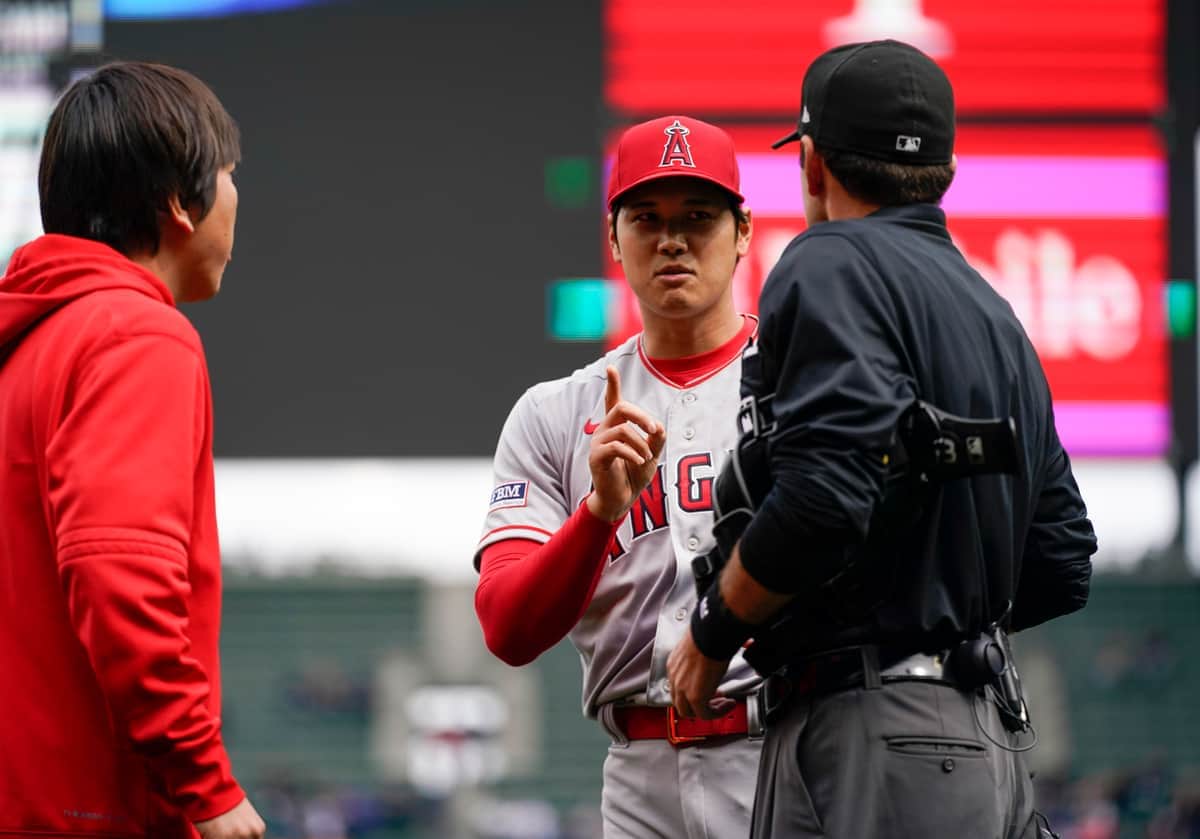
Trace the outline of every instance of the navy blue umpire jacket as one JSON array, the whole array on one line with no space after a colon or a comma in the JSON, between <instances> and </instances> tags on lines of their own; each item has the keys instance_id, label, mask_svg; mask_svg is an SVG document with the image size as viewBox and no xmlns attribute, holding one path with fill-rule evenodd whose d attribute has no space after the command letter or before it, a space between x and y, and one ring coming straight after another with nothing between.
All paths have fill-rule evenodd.
<instances>
[{"instance_id":1,"label":"navy blue umpire jacket","mask_svg":"<svg viewBox=\"0 0 1200 839\"><path fill-rule=\"evenodd\" d=\"M743 535L740 550L745 569L760 583L777 592L814 592L842 568L850 552L864 540L884 483L884 459L901 414L916 396L950 413L976 418L1015 417L1025 475L986 475L946 482L922 521L920 531L885 559L894 581L889 598L859 626L835 626L822 619L820 609L799 610L803 647L817 650L864 642L911 644L919 649L973 635L1001 617L1011 601L1010 629L1018 630L1079 609L1086 603L1096 540L1066 454L1056 432L1048 384L1036 352L1008 303L969 265L952 242L940 207L919 204L884 208L864 218L818 223L792 241L767 279L761 295L757 374L743 375L743 395L774 395L775 433L768 448L773 487Z\"/></svg>"}]
</instances>

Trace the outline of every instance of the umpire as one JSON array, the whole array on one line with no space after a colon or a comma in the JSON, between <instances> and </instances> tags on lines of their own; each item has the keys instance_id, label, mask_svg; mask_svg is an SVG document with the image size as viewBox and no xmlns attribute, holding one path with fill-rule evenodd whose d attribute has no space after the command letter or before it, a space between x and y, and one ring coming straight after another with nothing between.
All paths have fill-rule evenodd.
<instances>
[{"instance_id":1,"label":"umpire","mask_svg":"<svg viewBox=\"0 0 1200 839\"><path fill-rule=\"evenodd\" d=\"M1054 425L1050 392L1036 353L1009 305L970 267L952 241L939 203L955 174L953 91L945 74L929 57L907 44L889 40L840 46L816 58L804 77L799 127L775 146L798 142L808 230L791 243L763 286L759 343L745 354L743 380L751 428L767 440L763 465L746 464L743 484L764 486L756 511L692 618L691 631L669 661L673 703L681 715L711 715L710 700L732 654L753 635L749 648L785 632L787 664L771 681L774 704L759 770L753 837L1038 837L1029 773L1019 752L1033 739L1004 634L1080 609L1087 600L1096 537ZM894 442L915 403L967 418L1012 418L1018 431L1008 474L953 476L937 486L901 485L898 509L910 509L903 522L881 523L882 507L898 508L886 490L904 453Z\"/></svg>"}]
</instances>

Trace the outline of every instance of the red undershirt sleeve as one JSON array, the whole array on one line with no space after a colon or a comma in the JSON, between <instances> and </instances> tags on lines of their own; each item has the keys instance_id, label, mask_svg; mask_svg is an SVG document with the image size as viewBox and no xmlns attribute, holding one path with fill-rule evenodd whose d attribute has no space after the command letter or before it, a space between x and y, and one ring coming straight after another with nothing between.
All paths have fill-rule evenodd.
<instances>
[{"instance_id":1,"label":"red undershirt sleeve","mask_svg":"<svg viewBox=\"0 0 1200 839\"><path fill-rule=\"evenodd\" d=\"M490 545L482 550L480 576L475 596L475 605L488 650L513 667L531 662L566 636L586 611L604 569L611 542L619 523L610 523L597 518L582 504L545 544L523 539L509 539Z\"/></svg>"}]
</instances>

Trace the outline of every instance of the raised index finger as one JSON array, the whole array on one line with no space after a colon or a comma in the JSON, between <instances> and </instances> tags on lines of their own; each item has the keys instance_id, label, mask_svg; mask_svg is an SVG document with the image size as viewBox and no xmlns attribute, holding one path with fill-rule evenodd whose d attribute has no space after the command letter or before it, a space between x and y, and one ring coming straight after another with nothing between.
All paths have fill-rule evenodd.
<instances>
[{"instance_id":1,"label":"raised index finger","mask_svg":"<svg viewBox=\"0 0 1200 839\"><path fill-rule=\"evenodd\" d=\"M605 414L610 413L620 400L620 381L619 374L616 368L610 365L606 369Z\"/></svg>"}]
</instances>

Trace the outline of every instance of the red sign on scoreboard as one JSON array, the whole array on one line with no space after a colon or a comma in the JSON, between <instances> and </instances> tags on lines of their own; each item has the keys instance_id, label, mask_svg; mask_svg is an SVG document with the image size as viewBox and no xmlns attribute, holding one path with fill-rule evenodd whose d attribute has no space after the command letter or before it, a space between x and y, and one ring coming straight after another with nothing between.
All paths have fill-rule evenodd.
<instances>
[{"instance_id":1,"label":"red sign on scoreboard","mask_svg":"<svg viewBox=\"0 0 1200 839\"><path fill-rule=\"evenodd\" d=\"M960 113L1153 113L1166 102L1163 64L1165 0L1004 0L768 0L697 4L694 0L609 0L606 5L606 102L616 111L630 115L654 116L669 113L777 116L791 120L798 111L803 72L814 57L837 44L891 37L913 43L938 59L953 81Z\"/></svg>"},{"instance_id":2,"label":"red sign on scoreboard","mask_svg":"<svg viewBox=\"0 0 1200 839\"><path fill-rule=\"evenodd\" d=\"M1165 253L1165 160L1152 130L1138 127L961 127L957 144L959 169L944 202L950 231L971 264L1010 302L1038 351L1051 383L1060 435L1074 454L1162 454L1169 435L1166 337L1163 306ZM735 298L740 311L755 311L761 285L787 243L804 228L798 165L794 153L762 151L789 126L733 129L748 207L754 214L752 248L735 275ZM610 344L619 341L641 328L636 301L614 268L616 299Z\"/></svg>"}]
</instances>

